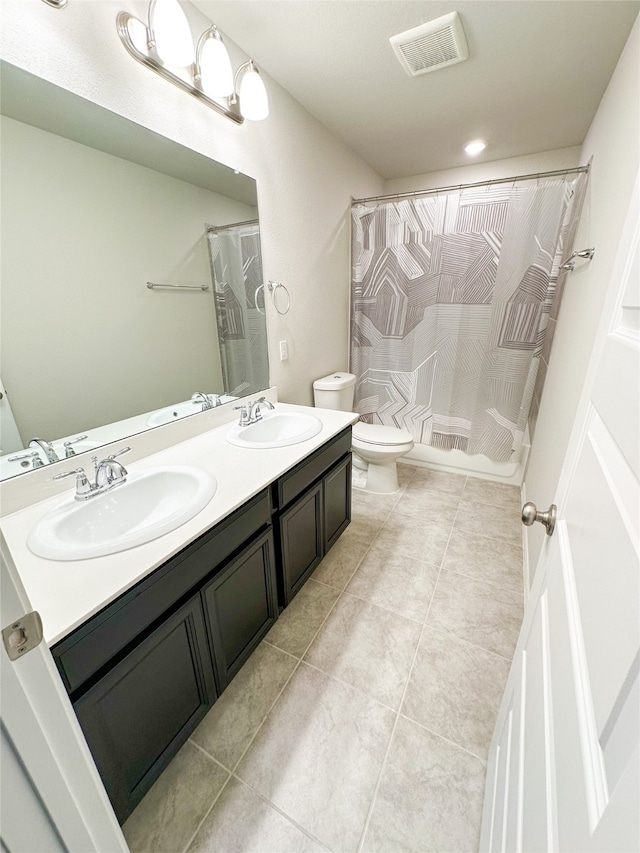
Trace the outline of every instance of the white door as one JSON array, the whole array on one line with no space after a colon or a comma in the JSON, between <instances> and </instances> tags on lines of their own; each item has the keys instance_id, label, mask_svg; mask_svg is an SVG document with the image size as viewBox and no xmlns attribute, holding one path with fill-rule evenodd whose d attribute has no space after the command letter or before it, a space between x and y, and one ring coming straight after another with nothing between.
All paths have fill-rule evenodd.
<instances>
[{"instance_id":1,"label":"white door","mask_svg":"<svg viewBox=\"0 0 640 853\"><path fill-rule=\"evenodd\" d=\"M557 493L558 519L554 533L546 541L535 576L511 672L490 750L481 839L481 850L521 851L640 851L640 756L638 751L640 724L640 530L640 324L639 183L637 179L608 296Z\"/></svg>"},{"instance_id":2,"label":"white door","mask_svg":"<svg viewBox=\"0 0 640 853\"><path fill-rule=\"evenodd\" d=\"M128 849L49 651L43 642L19 659L10 662L4 646L0 643L0 672L2 689L0 746L2 755L0 847L12 853L53 853L58 850L73 853L127 853ZM0 608L2 627L6 627L32 609L0 534L0 585L2 589Z\"/></svg>"}]
</instances>

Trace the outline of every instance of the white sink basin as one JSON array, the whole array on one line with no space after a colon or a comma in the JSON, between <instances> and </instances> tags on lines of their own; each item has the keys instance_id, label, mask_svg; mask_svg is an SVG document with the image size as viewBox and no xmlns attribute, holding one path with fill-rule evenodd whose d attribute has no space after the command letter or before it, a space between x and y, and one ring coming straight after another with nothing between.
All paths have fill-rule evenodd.
<instances>
[{"instance_id":1,"label":"white sink basin","mask_svg":"<svg viewBox=\"0 0 640 853\"><path fill-rule=\"evenodd\" d=\"M146 426L160 426L202 411L202 400L186 400L153 412L145 421ZM221 404L235 400L236 398L229 395L221 395L219 398Z\"/></svg>"},{"instance_id":2,"label":"white sink basin","mask_svg":"<svg viewBox=\"0 0 640 853\"><path fill-rule=\"evenodd\" d=\"M70 497L40 520L31 531L27 539L28 548L38 556L53 560L80 560L119 552L153 540L175 529L192 518L206 506L216 492L217 482L214 477L198 469L185 466L176 466L159 469L151 469L127 475L126 482L103 494L81 503Z\"/></svg>"},{"instance_id":3,"label":"white sink basin","mask_svg":"<svg viewBox=\"0 0 640 853\"><path fill-rule=\"evenodd\" d=\"M147 426L158 426L166 424L192 414L202 411L202 402L189 401L181 402L152 413L145 422Z\"/></svg>"},{"instance_id":4,"label":"white sink basin","mask_svg":"<svg viewBox=\"0 0 640 853\"><path fill-rule=\"evenodd\" d=\"M274 448L287 446L302 442L317 435L322 430L322 422L315 416L303 413L291 412L276 412L274 413L265 413L262 420L244 427L236 426L229 431L226 437L228 442L237 446L252 448Z\"/></svg>"}]
</instances>

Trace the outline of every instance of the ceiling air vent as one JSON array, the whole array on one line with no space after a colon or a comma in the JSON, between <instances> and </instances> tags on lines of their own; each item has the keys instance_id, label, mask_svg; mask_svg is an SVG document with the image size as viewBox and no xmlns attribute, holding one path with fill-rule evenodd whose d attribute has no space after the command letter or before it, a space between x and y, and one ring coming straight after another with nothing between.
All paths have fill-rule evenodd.
<instances>
[{"instance_id":1,"label":"ceiling air vent","mask_svg":"<svg viewBox=\"0 0 640 853\"><path fill-rule=\"evenodd\" d=\"M391 45L405 71L411 76L421 75L462 61L468 58L468 47L461 21L457 13L453 12L390 38Z\"/></svg>"}]
</instances>

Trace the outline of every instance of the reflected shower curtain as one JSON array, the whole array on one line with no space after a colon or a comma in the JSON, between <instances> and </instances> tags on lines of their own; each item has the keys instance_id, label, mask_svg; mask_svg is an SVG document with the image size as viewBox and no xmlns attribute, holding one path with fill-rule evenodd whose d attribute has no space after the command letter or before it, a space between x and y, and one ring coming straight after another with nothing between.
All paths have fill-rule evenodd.
<instances>
[{"instance_id":1,"label":"reflected shower curtain","mask_svg":"<svg viewBox=\"0 0 640 853\"><path fill-rule=\"evenodd\" d=\"M249 222L207 229L213 274L216 315L225 392L237 396L251 393L269 387L269 371L267 357L267 341L264 311L260 311L256 303L256 291L263 283L261 259L259 222Z\"/></svg>"},{"instance_id":2,"label":"reflected shower curtain","mask_svg":"<svg viewBox=\"0 0 640 853\"><path fill-rule=\"evenodd\" d=\"M415 442L487 456L496 461L508 461L522 443L550 312L556 295L563 246L570 251L587 175L581 174L560 179L477 187L353 208L351 369L356 375L356 409L365 421L402 427L411 433Z\"/></svg>"}]
</instances>

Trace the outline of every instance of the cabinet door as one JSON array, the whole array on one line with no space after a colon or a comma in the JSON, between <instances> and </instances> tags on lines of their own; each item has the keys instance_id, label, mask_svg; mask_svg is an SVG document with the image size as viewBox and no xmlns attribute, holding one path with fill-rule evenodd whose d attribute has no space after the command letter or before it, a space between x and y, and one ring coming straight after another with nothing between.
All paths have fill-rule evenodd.
<instances>
[{"instance_id":1,"label":"cabinet door","mask_svg":"<svg viewBox=\"0 0 640 853\"><path fill-rule=\"evenodd\" d=\"M324 478L324 554L329 550L349 524L351 517L352 472L351 461L350 453L331 469Z\"/></svg>"},{"instance_id":2,"label":"cabinet door","mask_svg":"<svg viewBox=\"0 0 640 853\"><path fill-rule=\"evenodd\" d=\"M241 552L232 562L203 589L206 615L220 692L224 689L278 617L273 535L270 529Z\"/></svg>"},{"instance_id":3,"label":"cabinet door","mask_svg":"<svg viewBox=\"0 0 640 853\"><path fill-rule=\"evenodd\" d=\"M73 705L117 816L122 824L206 713L216 698L212 664L208 647L200 596L191 599L141 642Z\"/></svg>"},{"instance_id":4,"label":"cabinet door","mask_svg":"<svg viewBox=\"0 0 640 853\"><path fill-rule=\"evenodd\" d=\"M279 526L283 579L284 606L287 606L323 557L323 499L322 494L323 484L321 482L308 491L280 516Z\"/></svg>"}]
</instances>

